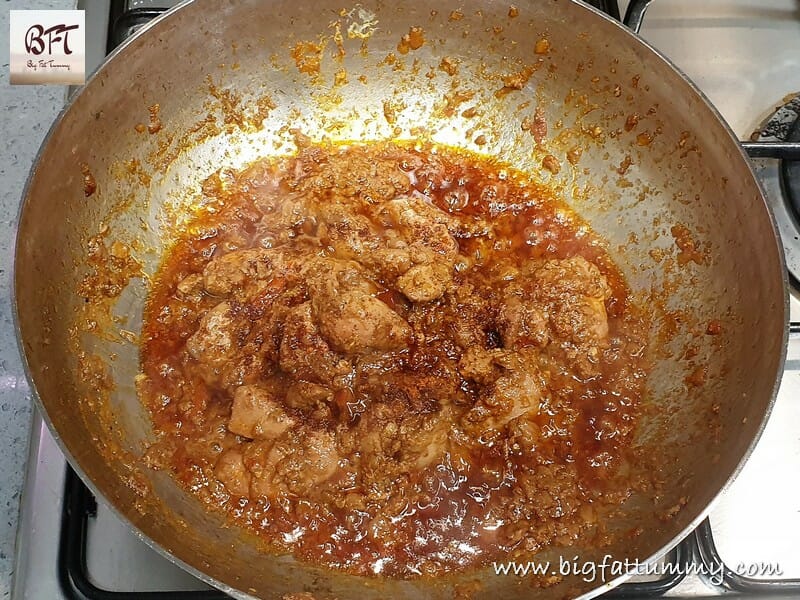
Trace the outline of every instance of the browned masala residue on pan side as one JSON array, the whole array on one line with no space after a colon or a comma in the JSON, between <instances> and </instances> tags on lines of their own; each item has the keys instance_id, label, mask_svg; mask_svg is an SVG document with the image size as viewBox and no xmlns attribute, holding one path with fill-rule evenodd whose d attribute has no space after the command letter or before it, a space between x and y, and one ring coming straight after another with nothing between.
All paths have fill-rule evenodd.
<instances>
[{"instance_id":1,"label":"browned masala residue on pan side","mask_svg":"<svg viewBox=\"0 0 800 600\"><path fill-rule=\"evenodd\" d=\"M324 48L323 44L310 41L299 41L292 49L290 53L295 62L297 69L302 73L312 76L318 76L320 72L322 52Z\"/></svg>"},{"instance_id":2,"label":"browned masala residue on pan side","mask_svg":"<svg viewBox=\"0 0 800 600\"><path fill-rule=\"evenodd\" d=\"M416 50L422 47L425 42L423 28L416 26L412 26L407 34L404 34L401 38L397 46L397 51L403 55L407 54L412 50Z\"/></svg>"}]
</instances>

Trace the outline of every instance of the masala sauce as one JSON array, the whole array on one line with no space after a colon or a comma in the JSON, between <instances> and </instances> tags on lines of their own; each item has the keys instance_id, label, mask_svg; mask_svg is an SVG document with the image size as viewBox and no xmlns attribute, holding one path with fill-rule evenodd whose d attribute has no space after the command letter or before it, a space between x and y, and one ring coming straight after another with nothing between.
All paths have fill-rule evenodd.
<instances>
[{"instance_id":1,"label":"masala sauce","mask_svg":"<svg viewBox=\"0 0 800 600\"><path fill-rule=\"evenodd\" d=\"M411 577L463 570L592 536L601 515L626 499L634 485L625 468L645 380L645 312L630 301L627 285L596 234L551 192L508 166L458 149L379 143L348 146L308 146L296 156L261 161L238 173L218 173L204 184L203 207L163 259L145 314L139 391L160 437L149 450L151 466L167 470L212 509L226 512L234 522L262 537L274 550L351 573Z\"/></svg>"}]
</instances>

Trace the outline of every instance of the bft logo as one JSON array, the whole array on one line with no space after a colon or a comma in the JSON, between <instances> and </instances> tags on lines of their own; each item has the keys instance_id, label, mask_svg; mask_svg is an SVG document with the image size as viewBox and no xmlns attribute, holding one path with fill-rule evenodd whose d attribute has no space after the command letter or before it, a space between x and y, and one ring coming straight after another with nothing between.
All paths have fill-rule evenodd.
<instances>
[{"instance_id":1,"label":"bft logo","mask_svg":"<svg viewBox=\"0 0 800 600\"><path fill-rule=\"evenodd\" d=\"M10 15L10 83L15 84L83 84L85 80L85 29L84 10L11 10Z\"/></svg>"},{"instance_id":2,"label":"bft logo","mask_svg":"<svg viewBox=\"0 0 800 600\"><path fill-rule=\"evenodd\" d=\"M53 55L53 45L60 43L62 51L64 55L69 55L73 53L69 46L69 40L68 35L70 31L79 29L79 25L73 25L59 24L46 29L41 24L35 24L30 27L27 32L25 38L25 46L28 53L36 55L40 55L46 51L48 55Z\"/></svg>"}]
</instances>

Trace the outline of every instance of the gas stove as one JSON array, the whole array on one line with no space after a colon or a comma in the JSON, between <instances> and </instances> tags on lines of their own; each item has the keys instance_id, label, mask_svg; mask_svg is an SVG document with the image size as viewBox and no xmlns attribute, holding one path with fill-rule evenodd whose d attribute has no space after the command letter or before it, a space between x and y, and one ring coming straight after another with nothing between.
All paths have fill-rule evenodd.
<instances>
[{"instance_id":1,"label":"gas stove","mask_svg":"<svg viewBox=\"0 0 800 600\"><path fill-rule=\"evenodd\" d=\"M708 518L679 545L627 583L602 598L666 598L707 599L734 594L745 600L800 598L800 494L794 474L800 473L800 330L800 110L800 16L796 0L627 0L596 2L611 14L625 14L625 22L683 70L713 103L745 145L775 213L786 251L787 267L793 280L792 321L786 366L774 411L762 438L739 477L722 496ZM203 584L147 546L94 497L72 472L39 415L35 414L18 537L13 599L110 600L140 598L146 600L223 599L229 597ZM88 38L87 67L91 71L103 56L144 24L176 3L166 0L116 0L110 3L85 0Z\"/></svg>"}]
</instances>

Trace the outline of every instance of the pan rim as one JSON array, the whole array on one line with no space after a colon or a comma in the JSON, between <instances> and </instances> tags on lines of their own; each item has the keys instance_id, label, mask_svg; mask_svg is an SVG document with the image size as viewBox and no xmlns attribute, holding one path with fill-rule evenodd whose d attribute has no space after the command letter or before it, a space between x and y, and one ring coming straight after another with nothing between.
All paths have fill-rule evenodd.
<instances>
[{"instance_id":1,"label":"pan rim","mask_svg":"<svg viewBox=\"0 0 800 600\"><path fill-rule=\"evenodd\" d=\"M788 349L790 314L790 285L784 250L778 229L776 217L767 199L763 185L756 175L751 161L731 127L711 101L689 77L664 54L627 26L592 6L576 0L567 0L572 3L602 19L628 36L630 42L637 43L675 73L701 101L703 106L715 117L718 124L736 148L736 156L742 161L745 172L752 180L756 187L761 204L767 215L770 223L773 241L777 250L781 269L783 303L782 336L774 381L763 416L750 442L736 465L720 488L702 510L680 531L644 561L648 563L658 560L694 532L707 517L738 477L758 444L772 414L782 380ZM625 574L579 596L574 600L591 600L611 590L631 578L633 574Z\"/></svg>"},{"instance_id":2,"label":"pan rim","mask_svg":"<svg viewBox=\"0 0 800 600\"><path fill-rule=\"evenodd\" d=\"M769 221L780 265L785 266L784 250L777 227L776 217L767 199L763 186L754 172L752 163L731 128L708 98L687 75L668 58L639 35L601 11L578 0L566 0L574 9L587 11L616 29L623 31L628 44L637 45L674 72L700 101L703 107L715 118L720 129L736 147L736 155L745 170L742 176L749 176L754 184ZM783 331L773 384L763 416L750 442L724 483L694 519L645 561L650 562L661 557L694 531L713 509L722 496L733 484L758 444L774 408L786 359L789 333L789 279L787 271L784 267L781 271L781 288L783 296ZM14 256L10 271L10 278L13 283L10 287L13 326L23 368L35 406L61 451L70 465L93 494L104 499L105 495L101 493L63 442L44 406L31 371L22 334L17 288L17 261L21 243L18 229L15 235ZM25 183L17 215L17 224L21 220L28 204L30 189L39 168L42 156L52 137L71 108L90 85L118 55L122 53L141 36L170 18L180 10L196 2L196 0L182 0L179 4L149 22L111 52L89 77L83 87L70 97L51 125L38 150ZM105 502L111 511L145 544L198 579L236 598L251 599L256 598L231 586L190 565L147 535L127 518L113 503ZM575 600L590 600L616 587L630 578L632 574L625 574L577 596ZM564 0L549 0L554 3Z\"/></svg>"}]
</instances>

